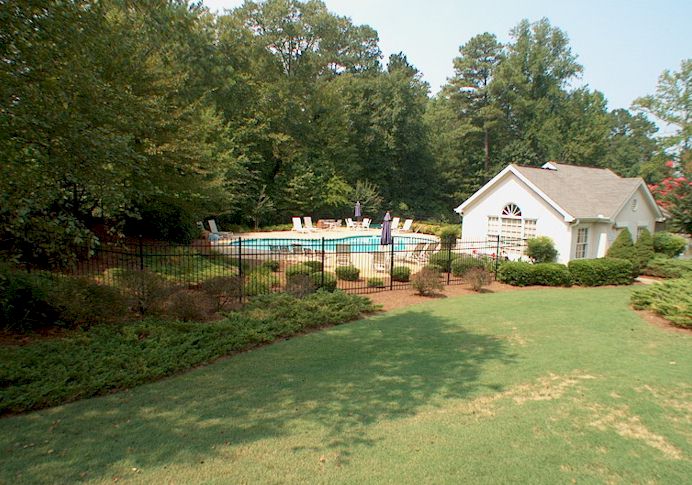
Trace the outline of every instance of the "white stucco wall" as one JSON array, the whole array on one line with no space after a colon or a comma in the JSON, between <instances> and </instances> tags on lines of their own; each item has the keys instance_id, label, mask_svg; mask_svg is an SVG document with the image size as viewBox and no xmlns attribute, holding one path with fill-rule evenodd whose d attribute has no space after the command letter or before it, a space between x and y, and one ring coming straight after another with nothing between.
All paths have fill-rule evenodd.
<instances>
[{"instance_id":1,"label":"white stucco wall","mask_svg":"<svg viewBox=\"0 0 692 485\"><path fill-rule=\"evenodd\" d=\"M512 173L508 172L501 180L464 210L463 221L462 240L469 241L475 241L485 239L487 235L487 216L500 216L503 208L510 203L516 204L522 211L522 218L529 219L536 219L536 234L552 238L558 251L558 262L566 263L573 253L572 242L572 228L565 222L563 217Z\"/></svg>"},{"instance_id":2,"label":"white stucco wall","mask_svg":"<svg viewBox=\"0 0 692 485\"><path fill-rule=\"evenodd\" d=\"M615 218L615 227L612 228L612 236L614 240L621 228L628 227L633 239L636 240L639 227L646 227L652 234L655 230L656 214L653 208L649 202L643 188L640 187L629 199ZM637 199L637 205L636 210L632 210L632 200Z\"/></svg>"}]
</instances>

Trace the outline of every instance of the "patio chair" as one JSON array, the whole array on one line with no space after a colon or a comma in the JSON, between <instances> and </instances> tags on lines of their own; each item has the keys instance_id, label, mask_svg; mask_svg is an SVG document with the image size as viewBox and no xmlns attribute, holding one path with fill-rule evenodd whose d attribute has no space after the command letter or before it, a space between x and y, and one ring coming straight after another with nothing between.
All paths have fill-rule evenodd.
<instances>
[{"instance_id":1,"label":"patio chair","mask_svg":"<svg viewBox=\"0 0 692 485\"><path fill-rule=\"evenodd\" d=\"M399 227L400 217L393 217L391 223L391 228L392 232L397 231L398 231Z\"/></svg>"},{"instance_id":2,"label":"patio chair","mask_svg":"<svg viewBox=\"0 0 692 485\"><path fill-rule=\"evenodd\" d=\"M305 216L304 218L303 216L305 228L308 232L314 232L318 230L313 226L312 221L310 216Z\"/></svg>"},{"instance_id":3,"label":"patio chair","mask_svg":"<svg viewBox=\"0 0 692 485\"><path fill-rule=\"evenodd\" d=\"M336 266L349 266L352 264L351 259L351 244L336 244Z\"/></svg>"},{"instance_id":4,"label":"patio chair","mask_svg":"<svg viewBox=\"0 0 692 485\"><path fill-rule=\"evenodd\" d=\"M427 262L431 254L432 254L436 251L438 244L438 242L434 241L436 242L431 242L427 243L425 247L420 253L418 258L419 262Z\"/></svg>"},{"instance_id":5,"label":"patio chair","mask_svg":"<svg viewBox=\"0 0 692 485\"><path fill-rule=\"evenodd\" d=\"M402 227L399 231L402 232L410 232L412 231L412 227L413 219L406 219Z\"/></svg>"},{"instance_id":6,"label":"patio chair","mask_svg":"<svg viewBox=\"0 0 692 485\"><path fill-rule=\"evenodd\" d=\"M364 218L362 222L362 228L365 229L369 229L371 223L371 219L369 218Z\"/></svg>"},{"instance_id":7,"label":"patio chair","mask_svg":"<svg viewBox=\"0 0 692 485\"><path fill-rule=\"evenodd\" d=\"M209 237L210 240L227 239L234 237L234 233L227 231L223 232L219 231L214 219L210 219L212 220L208 220L208 223L211 233Z\"/></svg>"},{"instance_id":8,"label":"patio chair","mask_svg":"<svg viewBox=\"0 0 692 485\"><path fill-rule=\"evenodd\" d=\"M304 233L308 232L308 230L302 227L302 225L300 217L294 217L292 218L293 226L293 230L297 232Z\"/></svg>"},{"instance_id":9,"label":"patio chair","mask_svg":"<svg viewBox=\"0 0 692 485\"><path fill-rule=\"evenodd\" d=\"M350 229L355 229L356 227L355 223L354 222L351 218L347 218L345 219L346 223L346 227Z\"/></svg>"},{"instance_id":10,"label":"patio chair","mask_svg":"<svg viewBox=\"0 0 692 485\"><path fill-rule=\"evenodd\" d=\"M426 242L417 243L413 250L409 251L410 252L405 253L403 260L410 263L418 263L423 252L426 246Z\"/></svg>"},{"instance_id":11,"label":"patio chair","mask_svg":"<svg viewBox=\"0 0 692 485\"><path fill-rule=\"evenodd\" d=\"M377 251L373 253L373 267L376 271L381 272L387 272L388 270L387 257L387 253L381 251Z\"/></svg>"}]
</instances>

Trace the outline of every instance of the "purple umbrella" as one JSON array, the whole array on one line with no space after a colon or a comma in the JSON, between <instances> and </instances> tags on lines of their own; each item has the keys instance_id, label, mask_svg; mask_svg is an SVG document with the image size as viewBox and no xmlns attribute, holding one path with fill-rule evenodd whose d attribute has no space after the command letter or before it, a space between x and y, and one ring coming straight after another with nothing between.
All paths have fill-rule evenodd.
<instances>
[{"instance_id":1,"label":"purple umbrella","mask_svg":"<svg viewBox=\"0 0 692 485\"><path fill-rule=\"evenodd\" d=\"M355 218L359 218L362 216L361 209L361 205L359 201L357 201L355 205L354 216Z\"/></svg>"},{"instance_id":2,"label":"purple umbrella","mask_svg":"<svg viewBox=\"0 0 692 485\"><path fill-rule=\"evenodd\" d=\"M387 211L384 217L382 225L381 241L380 242L381 245L389 245L393 242L392 238L391 229L391 217L389 211Z\"/></svg>"}]
</instances>

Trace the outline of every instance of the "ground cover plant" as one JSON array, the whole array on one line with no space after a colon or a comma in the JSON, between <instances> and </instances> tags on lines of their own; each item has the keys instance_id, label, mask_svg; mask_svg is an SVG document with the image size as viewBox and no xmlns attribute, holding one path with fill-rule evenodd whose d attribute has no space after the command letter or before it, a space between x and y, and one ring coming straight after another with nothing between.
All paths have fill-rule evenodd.
<instances>
[{"instance_id":1,"label":"ground cover plant","mask_svg":"<svg viewBox=\"0 0 692 485\"><path fill-rule=\"evenodd\" d=\"M692 329L692 277L689 277L670 280L640 288L633 292L631 301L635 308L651 310L664 317L676 326Z\"/></svg>"},{"instance_id":2,"label":"ground cover plant","mask_svg":"<svg viewBox=\"0 0 692 485\"><path fill-rule=\"evenodd\" d=\"M630 288L557 289L472 295L439 300L284 341L130 391L0 420L0 482L9 483L191 483L223 481L237 483L421 483L434 476L437 483L637 483L682 484L692 475L692 446L690 442L691 337L650 325L629 308ZM256 317L268 314L268 304L253 309Z\"/></svg>"},{"instance_id":3,"label":"ground cover plant","mask_svg":"<svg viewBox=\"0 0 692 485\"><path fill-rule=\"evenodd\" d=\"M649 262L642 272L645 275L666 278L679 278L685 276L692 276L692 260L686 259L674 259L663 256L657 256Z\"/></svg>"},{"instance_id":4,"label":"ground cover plant","mask_svg":"<svg viewBox=\"0 0 692 485\"><path fill-rule=\"evenodd\" d=\"M374 308L366 298L339 292L319 292L300 299L287 294L278 294L259 297L238 311L229 313L224 320L211 323L172 322L153 319L118 325L102 325L68 334L59 340L40 341L28 346L5 348L0 356L0 414L44 407L132 386L178 372L229 353L263 343L310 328L352 320ZM180 297L180 307L175 310L181 320L189 320L188 315L195 316L200 300L200 293Z\"/></svg>"}]
</instances>

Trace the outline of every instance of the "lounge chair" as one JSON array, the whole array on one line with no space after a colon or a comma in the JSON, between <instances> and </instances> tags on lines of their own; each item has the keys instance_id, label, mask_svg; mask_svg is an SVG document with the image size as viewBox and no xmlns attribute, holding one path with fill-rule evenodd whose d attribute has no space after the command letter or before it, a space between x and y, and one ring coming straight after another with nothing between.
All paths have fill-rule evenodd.
<instances>
[{"instance_id":1,"label":"lounge chair","mask_svg":"<svg viewBox=\"0 0 692 485\"><path fill-rule=\"evenodd\" d=\"M312 221L310 216L307 216L303 217L304 221L305 229L309 232L315 232L317 229L313 226Z\"/></svg>"},{"instance_id":2,"label":"lounge chair","mask_svg":"<svg viewBox=\"0 0 692 485\"><path fill-rule=\"evenodd\" d=\"M346 227L350 229L355 229L356 227L355 223L354 222L351 218L347 218L345 219L346 223Z\"/></svg>"},{"instance_id":3,"label":"lounge chair","mask_svg":"<svg viewBox=\"0 0 692 485\"><path fill-rule=\"evenodd\" d=\"M398 217L394 217L391 222L391 228L392 232L397 231L398 231L399 227L400 218Z\"/></svg>"},{"instance_id":4,"label":"lounge chair","mask_svg":"<svg viewBox=\"0 0 692 485\"><path fill-rule=\"evenodd\" d=\"M369 218L364 218L362 222L362 228L365 229L369 229L371 221L371 219Z\"/></svg>"},{"instance_id":5,"label":"lounge chair","mask_svg":"<svg viewBox=\"0 0 692 485\"><path fill-rule=\"evenodd\" d=\"M234 237L234 233L229 231L223 232L219 231L214 219L208 220L208 222L211 233L209 239L211 240L226 239Z\"/></svg>"},{"instance_id":6,"label":"lounge chair","mask_svg":"<svg viewBox=\"0 0 692 485\"><path fill-rule=\"evenodd\" d=\"M438 242L429 242L431 243L427 243L426 247L421 251L418 258L419 262L427 262L431 254L432 254L436 251L438 244Z\"/></svg>"},{"instance_id":7,"label":"lounge chair","mask_svg":"<svg viewBox=\"0 0 692 485\"><path fill-rule=\"evenodd\" d=\"M411 263L418 263L423 252L426 246L426 242L417 243L414 249L404 254L403 261Z\"/></svg>"},{"instance_id":8,"label":"lounge chair","mask_svg":"<svg viewBox=\"0 0 692 485\"><path fill-rule=\"evenodd\" d=\"M336 244L336 266L351 266L351 244Z\"/></svg>"},{"instance_id":9,"label":"lounge chair","mask_svg":"<svg viewBox=\"0 0 692 485\"><path fill-rule=\"evenodd\" d=\"M412 231L412 227L413 219L406 219L402 227L399 231L402 232L410 232Z\"/></svg>"},{"instance_id":10,"label":"lounge chair","mask_svg":"<svg viewBox=\"0 0 692 485\"><path fill-rule=\"evenodd\" d=\"M308 232L308 229L303 228L302 225L300 217L294 217L292 218L293 226L293 230L297 232L304 233Z\"/></svg>"},{"instance_id":11,"label":"lounge chair","mask_svg":"<svg viewBox=\"0 0 692 485\"><path fill-rule=\"evenodd\" d=\"M387 253L381 251L377 251L373 253L373 267L376 271L381 272L388 272L387 257Z\"/></svg>"}]
</instances>

